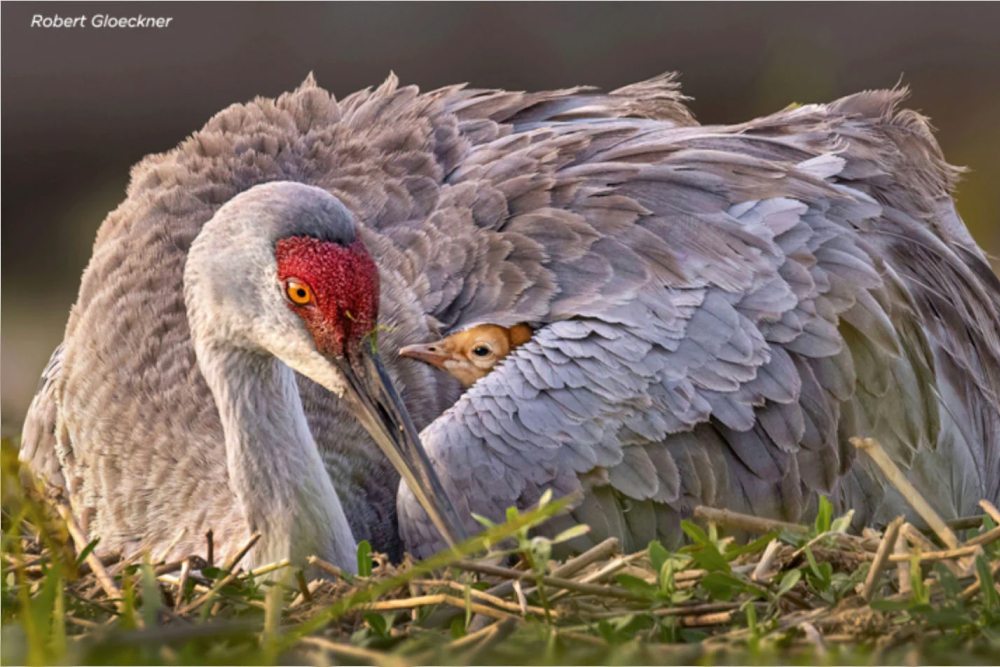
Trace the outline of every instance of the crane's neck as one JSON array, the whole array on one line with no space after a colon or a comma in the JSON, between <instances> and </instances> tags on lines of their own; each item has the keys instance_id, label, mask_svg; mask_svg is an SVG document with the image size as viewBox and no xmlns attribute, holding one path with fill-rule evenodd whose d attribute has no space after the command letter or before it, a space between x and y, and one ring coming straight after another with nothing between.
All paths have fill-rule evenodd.
<instances>
[{"instance_id":1,"label":"crane's neck","mask_svg":"<svg viewBox=\"0 0 1000 667\"><path fill-rule=\"evenodd\" d=\"M309 555L316 555L350 571L355 569L356 544L338 497L321 459L307 423L293 370L271 355L217 344L198 345L199 364L216 400L224 430L230 485L242 507L251 530L259 530L263 536L251 555L254 565L258 566L286 558L301 564Z\"/></svg>"}]
</instances>

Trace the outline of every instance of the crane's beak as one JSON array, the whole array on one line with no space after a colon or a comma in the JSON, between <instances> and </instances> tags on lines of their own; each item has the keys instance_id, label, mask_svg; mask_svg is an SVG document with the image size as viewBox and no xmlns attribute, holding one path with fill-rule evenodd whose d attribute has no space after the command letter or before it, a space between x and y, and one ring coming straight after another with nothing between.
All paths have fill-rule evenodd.
<instances>
[{"instance_id":1,"label":"crane's beak","mask_svg":"<svg viewBox=\"0 0 1000 667\"><path fill-rule=\"evenodd\" d=\"M442 369L446 371L445 362L453 357L450 354L446 353L441 340L434 343L409 345L400 349L398 354L403 357L410 358L425 362Z\"/></svg>"},{"instance_id":2,"label":"crane's beak","mask_svg":"<svg viewBox=\"0 0 1000 667\"><path fill-rule=\"evenodd\" d=\"M395 389L377 352L367 340L360 345L360 349L337 363L346 380L357 417L398 471L449 545L453 546L469 537L459 516L431 465L407 410Z\"/></svg>"}]
</instances>

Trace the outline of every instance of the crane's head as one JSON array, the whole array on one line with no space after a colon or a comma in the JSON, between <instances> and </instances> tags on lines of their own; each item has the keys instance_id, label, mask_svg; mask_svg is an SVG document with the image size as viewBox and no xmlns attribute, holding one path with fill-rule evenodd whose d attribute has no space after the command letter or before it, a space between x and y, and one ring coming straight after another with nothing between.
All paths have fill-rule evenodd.
<instances>
[{"instance_id":1,"label":"crane's head","mask_svg":"<svg viewBox=\"0 0 1000 667\"><path fill-rule=\"evenodd\" d=\"M464 528L429 462L411 419L383 365L377 347L379 288L378 268L360 239L352 215L340 201L324 190L299 183L275 182L254 187L228 201L204 227L190 250L185 271L185 300L196 350L208 346L236 348L245 353L274 357L342 398L409 485L447 541L453 543L465 537ZM212 355L199 353L199 361Z\"/></svg>"}]
</instances>

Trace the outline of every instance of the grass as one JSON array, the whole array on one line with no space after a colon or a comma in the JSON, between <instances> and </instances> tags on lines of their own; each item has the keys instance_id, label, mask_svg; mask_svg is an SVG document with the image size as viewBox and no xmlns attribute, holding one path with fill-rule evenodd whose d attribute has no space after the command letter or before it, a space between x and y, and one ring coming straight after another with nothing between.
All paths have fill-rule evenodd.
<instances>
[{"instance_id":1,"label":"grass","mask_svg":"<svg viewBox=\"0 0 1000 667\"><path fill-rule=\"evenodd\" d=\"M7 664L427 664L767 664L1000 663L1000 534L991 505L984 504L985 515L967 520L963 544L939 544L910 525L896 522L883 534L849 535L850 517L835 517L824 499L814 524L785 524L701 507L683 528L691 544L673 552L654 542L643 552L623 556L612 539L565 563L551 560L553 545L584 533L580 526L551 540L531 535L531 528L564 509L565 501L544 501L531 512L509 511L506 524L485 524L485 534L430 559L393 566L363 542L358 549L359 576L345 575L318 560L328 577L308 582L287 562L245 573L238 565L209 566L203 553L178 563L97 559L91 542L77 553L70 526L19 469L13 445L3 442L2 663ZM737 529L748 537L739 540L724 535Z\"/></svg>"}]
</instances>

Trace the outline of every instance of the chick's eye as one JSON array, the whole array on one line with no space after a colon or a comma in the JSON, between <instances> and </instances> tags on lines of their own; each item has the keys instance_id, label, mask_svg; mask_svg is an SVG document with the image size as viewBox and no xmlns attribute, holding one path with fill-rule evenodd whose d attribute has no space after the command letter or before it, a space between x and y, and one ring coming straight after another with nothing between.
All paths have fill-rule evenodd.
<instances>
[{"instance_id":1,"label":"chick's eye","mask_svg":"<svg viewBox=\"0 0 1000 667\"><path fill-rule=\"evenodd\" d=\"M479 357L484 357L489 355L491 351L490 347L486 345L477 345L473 350L473 354Z\"/></svg>"},{"instance_id":2,"label":"chick's eye","mask_svg":"<svg viewBox=\"0 0 1000 667\"><path fill-rule=\"evenodd\" d=\"M294 304L301 306L308 305L313 302L314 296L310 287L306 284L300 281L293 279L288 279L285 284L286 297Z\"/></svg>"}]
</instances>

